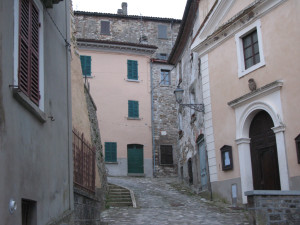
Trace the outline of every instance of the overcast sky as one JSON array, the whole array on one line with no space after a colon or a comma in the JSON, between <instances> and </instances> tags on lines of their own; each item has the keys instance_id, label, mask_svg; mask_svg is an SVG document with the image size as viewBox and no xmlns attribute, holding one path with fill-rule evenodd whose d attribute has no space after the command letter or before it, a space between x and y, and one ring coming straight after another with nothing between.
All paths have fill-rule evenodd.
<instances>
[{"instance_id":1,"label":"overcast sky","mask_svg":"<svg viewBox=\"0 0 300 225\"><path fill-rule=\"evenodd\" d=\"M73 0L73 6L74 10L83 11L97 12L110 13L116 14L118 9L121 9L122 2L127 2L128 6L128 15L137 15L157 17L182 19L182 18L186 3L186 0L122 0Z\"/></svg>"}]
</instances>

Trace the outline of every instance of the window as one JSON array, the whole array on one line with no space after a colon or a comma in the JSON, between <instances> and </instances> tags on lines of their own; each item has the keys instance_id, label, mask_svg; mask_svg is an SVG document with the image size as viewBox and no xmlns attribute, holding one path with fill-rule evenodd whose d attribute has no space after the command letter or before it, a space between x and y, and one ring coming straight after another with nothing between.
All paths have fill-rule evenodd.
<instances>
[{"instance_id":1,"label":"window","mask_svg":"<svg viewBox=\"0 0 300 225\"><path fill-rule=\"evenodd\" d=\"M168 54L164 53L157 53L157 59L162 60L167 60L168 58Z\"/></svg>"},{"instance_id":2,"label":"window","mask_svg":"<svg viewBox=\"0 0 300 225\"><path fill-rule=\"evenodd\" d=\"M170 85L170 71L168 70L161 70L161 80L160 84L163 85Z\"/></svg>"},{"instance_id":3,"label":"window","mask_svg":"<svg viewBox=\"0 0 300 225\"><path fill-rule=\"evenodd\" d=\"M101 30L100 34L105 35L110 35L110 21L101 21Z\"/></svg>"},{"instance_id":4,"label":"window","mask_svg":"<svg viewBox=\"0 0 300 225\"><path fill-rule=\"evenodd\" d=\"M172 145L161 145L160 148L160 164L163 165L173 165L173 152Z\"/></svg>"},{"instance_id":5,"label":"window","mask_svg":"<svg viewBox=\"0 0 300 225\"><path fill-rule=\"evenodd\" d=\"M91 56L89 56L81 55L80 58L81 62L82 72L83 76L91 76Z\"/></svg>"},{"instance_id":6,"label":"window","mask_svg":"<svg viewBox=\"0 0 300 225\"><path fill-rule=\"evenodd\" d=\"M139 118L139 103L140 102L136 101L129 100L128 103L128 117L131 118Z\"/></svg>"},{"instance_id":7,"label":"window","mask_svg":"<svg viewBox=\"0 0 300 225\"><path fill-rule=\"evenodd\" d=\"M257 32L255 29L253 32L244 37L243 38L243 47L244 57L245 69L247 69L252 66L260 62L259 49L258 45Z\"/></svg>"},{"instance_id":8,"label":"window","mask_svg":"<svg viewBox=\"0 0 300 225\"><path fill-rule=\"evenodd\" d=\"M39 107L41 95L40 97L40 37L40 11L38 7L33 0L20 0L19 3L20 4L19 11L19 40L18 69L18 86L21 91L35 104Z\"/></svg>"},{"instance_id":9,"label":"window","mask_svg":"<svg viewBox=\"0 0 300 225\"><path fill-rule=\"evenodd\" d=\"M138 80L138 62L135 60L127 60L127 78L131 80Z\"/></svg>"},{"instance_id":10,"label":"window","mask_svg":"<svg viewBox=\"0 0 300 225\"><path fill-rule=\"evenodd\" d=\"M167 26L165 25L158 25L158 38L161 39L167 39Z\"/></svg>"},{"instance_id":11,"label":"window","mask_svg":"<svg viewBox=\"0 0 300 225\"><path fill-rule=\"evenodd\" d=\"M117 162L117 143L115 142L105 142L105 162Z\"/></svg>"},{"instance_id":12,"label":"window","mask_svg":"<svg viewBox=\"0 0 300 225\"><path fill-rule=\"evenodd\" d=\"M237 44L238 67L238 76L241 77L265 65L262 43L261 24L260 19L235 35L236 44Z\"/></svg>"}]
</instances>

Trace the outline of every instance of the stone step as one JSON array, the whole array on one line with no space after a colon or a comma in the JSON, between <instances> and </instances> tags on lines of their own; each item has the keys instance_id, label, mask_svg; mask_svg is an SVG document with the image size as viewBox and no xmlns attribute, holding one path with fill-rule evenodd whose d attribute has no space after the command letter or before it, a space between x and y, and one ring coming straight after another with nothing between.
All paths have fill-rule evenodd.
<instances>
[{"instance_id":1,"label":"stone step","mask_svg":"<svg viewBox=\"0 0 300 225\"><path fill-rule=\"evenodd\" d=\"M109 205L113 207L120 207L133 206L132 202L110 202Z\"/></svg>"},{"instance_id":2,"label":"stone step","mask_svg":"<svg viewBox=\"0 0 300 225\"><path fill-rule=\"evenodd\" d=\"M121 202L128 201L132 201L131 198L119 199L121 198L111 198L106 200L109 202L114 202L118 201Z\"/></svg>"},{"instance_id":3,"label":"stone step","mask_svg":"<svg viewBox=\"0 0 300 225\"><path fill-rule=\"evenodd\" d=\"M114 207L124 207L133 206L132 200L131 198L131 194L129 190L125 188L121 187L118 186L113 184L109 184L109 188L107 202L108 205Z\"/></svg>"}]
</instances>

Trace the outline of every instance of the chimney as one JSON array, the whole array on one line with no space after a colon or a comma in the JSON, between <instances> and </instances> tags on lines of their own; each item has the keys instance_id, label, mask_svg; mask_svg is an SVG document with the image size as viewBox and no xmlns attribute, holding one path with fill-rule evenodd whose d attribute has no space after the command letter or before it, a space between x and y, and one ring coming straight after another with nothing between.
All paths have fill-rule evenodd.
<instances>
[{"instance_id":1,"label":"chimney","mask_svg":"<svg viewBox=\"0 0 300 225\"><path fill-rule=\"evenodd\" d=\"M122 2L122 5L123 15L127 15L127 2Z\"/></svg>"},{"instance_id":2,"label":"chimney","mask_svg":"<svg viewBox=\"0 0 300 225\"><path fill-rule=\"evenodd\" d=\"M117 14L122 15L123 14L123 10L122 9L118 9Z\"/></svg>"}]
</instances>

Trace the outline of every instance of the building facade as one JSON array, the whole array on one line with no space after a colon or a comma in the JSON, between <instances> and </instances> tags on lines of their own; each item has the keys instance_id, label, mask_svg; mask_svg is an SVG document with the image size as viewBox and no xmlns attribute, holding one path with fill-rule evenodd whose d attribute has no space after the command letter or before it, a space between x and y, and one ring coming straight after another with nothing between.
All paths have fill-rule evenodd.
<instances>
[{"instance_id":1,"label":"building facade","mask_svg":"<svg viewBox=\"0 0 300 225\"><path fill-rule=\"evenodd\" d=\"M63 1L19 0L5 0L0 2L0 95L0 172L1 176L0 183L0 209L1 224L72 224L71 220L73 208L73 176L71 94L70 59L68 44L70 37L70 4L68 0Z\"/></svg>"},{"instance_id":2,"label":"building facade","mask_svg":"<svg viewBox=\"0 0 300 225\"><path fill-rule=\"evenodd\" d=\"M204 138L206 145L210 181L212 193L234 204L247 204L246 192L260 190L279 190L279 196L282 191L299 190L299 131L300 123L296 121L300 108L296 105L292 106L298 99L297 93L299 89L297 80L299 68L299 46L297 42L300 34L298 17L299 3L293 0L259 1L208 1L199 1L192 32L191 51L198 55L201 84L200 88L204 106ZM189 90L187 85L185 92ZM182 77L183 83L186 78Z\"/></svg>"},{"instance_id":3,"label":"building facade","mask_svg":"<svg viewBox=\"0 0 300 225\"><path fill-rule=\"evenodd\" d=\"M181 20L126 15L127 4L123 4L119 14L112 14L81 12L75 12L77 32L77 38L81 55L91 56L91 72L88 76L91 86L91 91L98 106L97 100L102 98L106 108L107 112L100 116L100 126L104 126L102 134L104 143L106 142L107 167L110 175L127 175L129 171L129 151L138 152L142 147L144 154L144 172L136 172L150 176L165 176L177 174L176 159L176 151L175 146L177 135L175 107L175 101L173 97L173 91L175 87L175 79L172 67L167 62L167 58L176 39ZM114 155L111 160L109 155ZM104 88L97 88L99 85ZM116 132L121 132L116 136ZM117 116L119 120L115 121Z\"/></svg>"}]
</instances>

